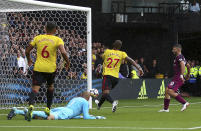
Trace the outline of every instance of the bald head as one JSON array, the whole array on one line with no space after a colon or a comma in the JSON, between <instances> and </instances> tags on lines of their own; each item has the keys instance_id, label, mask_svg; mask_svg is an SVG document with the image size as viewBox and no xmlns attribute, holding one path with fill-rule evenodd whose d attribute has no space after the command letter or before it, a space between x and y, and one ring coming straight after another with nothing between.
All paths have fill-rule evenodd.
<instances>
[{"instance_id":1,"label":"bald head","mask_svg":"<svg viewBox=\"0 0 201 131\"><path fill-rule=\"evenodd\" d=\"M90 97L90 93L86 91L82 93L81 96L87 100L88 101Z\"/></svg>"}]
</instances>

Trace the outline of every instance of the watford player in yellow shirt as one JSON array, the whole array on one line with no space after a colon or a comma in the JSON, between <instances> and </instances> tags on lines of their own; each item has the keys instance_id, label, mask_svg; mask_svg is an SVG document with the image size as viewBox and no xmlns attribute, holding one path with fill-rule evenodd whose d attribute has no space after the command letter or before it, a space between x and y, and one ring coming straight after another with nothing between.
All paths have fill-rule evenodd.
<instances>
[{"instance_id":1,"label":"watford player in yellow shirt","mask_svg":"<svg viewBox=\"0 0 201 131\"><path fill-rule=\"evenodd\" d=\"M40 87L43 83L47 82L47 107L45 111L49 116L51 106L52 104L54 88L54 86L53 88L56 71L56 66L57 50L59 49L63 57L67 64L66 65L66 70L68 70L70 63L68 58L67 53L64 47L64 43L62 39L54 35L56 31L56 26L54 23L48 22L46 25L45 30L46 28L46 34L36 36L30 44L26 49L26 56L28 61L29 67L32 63L32 59L31 61L30 54L31 50L35 47L37 51L37 56L35 64L34 62L34 67L32 79L32 91L29 95L29 107L27 115L28 121L32 120L31 119L32 111L34 108L33 103L34 105L34 100L39 91Z\"/></svg>"},{"instance_id":2,"label":"watford player in yellow shirt","mask_svg":"<svg viewBox=\"0 0 201 131\"><path fill-rule=\"evenodd\" d=\"M122 60L125 60L129 62L139 70L141 77L143 74L143 72L141 68L137 66L136 62L128 56L125 52L121 51L120 51L122 44L123 43L119 40L116 40L113 44L113 49L109 49L105 50L104 54L102 55L103 61L103 72L102 89L102 96L99 101L96 101L97 107L98 111L99 110L101 106L104 102L105 100L109 101L112 105L112 112L115 112L118 104L118 101L116 100L114 101L111 97L109 93L110 93L110 89L111 90L116 86L118 82L120 66L122 62Z\"/></svg>"}]
</instances>

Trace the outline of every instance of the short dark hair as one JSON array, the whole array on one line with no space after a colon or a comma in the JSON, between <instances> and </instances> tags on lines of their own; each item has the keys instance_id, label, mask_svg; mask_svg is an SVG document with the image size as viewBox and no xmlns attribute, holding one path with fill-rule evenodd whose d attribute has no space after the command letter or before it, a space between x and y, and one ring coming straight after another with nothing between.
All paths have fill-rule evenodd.
<instances>
[{"instance_id":1,"label":"short dark hair","mask_svg":"<svg viewBox=\"0 0 201 131\"><path fill-rule=\"evenodd\" d=\"M46 27L46 31L48 32L52 32L55 28L56 30L56 24L53 22L47 22Z\"/></svg>"},{"instance_id":2,"label":"short dark hair","mask_svg":"<svg viewBox=\"0 0 201 131\"><path fill-rule=\"evenodd\" d=\"M172 47L174 47L182 49L182 45L180 44L176 44Z\"/></svg>"},{"instance_id":3,"label":"short dark hair","mask_svg":"<svg viewBox=\"0 0 201 131\"><path fill-rule=\"evenodd\" d=\"M117 50L121 49L122 45L122 41L120 40L116 40L113 44L113 48L115 49L119 49Z\"/></svg>"}]
</instances>

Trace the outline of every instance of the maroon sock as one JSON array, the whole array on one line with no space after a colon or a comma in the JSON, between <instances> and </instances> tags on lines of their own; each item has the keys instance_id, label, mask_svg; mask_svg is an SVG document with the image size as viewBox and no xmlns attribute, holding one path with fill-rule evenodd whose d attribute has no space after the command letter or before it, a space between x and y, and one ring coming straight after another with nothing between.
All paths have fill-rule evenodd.
<instances>
[{"instance_id":1,"label":"maroon sock","mask_svg":"<svg viewBox=\"0 0 201 131\"><path fill-rule=\"evenodd\" d=\"M166 99L165 97L164 102L164 110L167 110L169 107L170 99Z\"/></svg>"},{"instance_id":2,"label":"maroon sock","mask_svg":"<svg viewBox=\"0 0 201 131\"><path fill-rule=\"evenodd\" d=\"M186 102L180 95L177 95L175 98L177 101L183 104L187 103Z\"/></svg>"}]
</instances>

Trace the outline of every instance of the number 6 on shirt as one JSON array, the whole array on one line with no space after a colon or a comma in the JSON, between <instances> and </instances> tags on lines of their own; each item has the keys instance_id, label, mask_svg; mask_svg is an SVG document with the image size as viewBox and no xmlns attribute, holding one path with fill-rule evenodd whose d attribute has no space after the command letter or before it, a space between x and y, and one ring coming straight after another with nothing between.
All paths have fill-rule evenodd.
<instances>
[{"instance_id":1,"label":"number 6 on shirt","mask_svg":"<svg viewBox=\"0 0 201 131\"><path fill-rule=\"evenodd\" d=\"M49 46L44 46L44 48L42 50L41 54L43 58L48 58L49 56L49 52L45 49Z\"/></svg>"}]
</instances>

